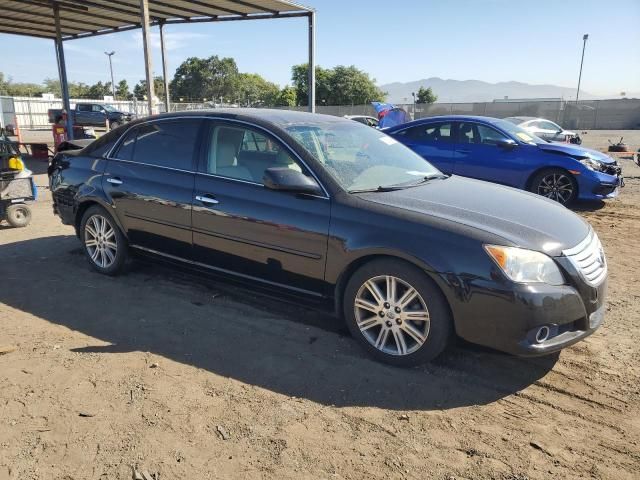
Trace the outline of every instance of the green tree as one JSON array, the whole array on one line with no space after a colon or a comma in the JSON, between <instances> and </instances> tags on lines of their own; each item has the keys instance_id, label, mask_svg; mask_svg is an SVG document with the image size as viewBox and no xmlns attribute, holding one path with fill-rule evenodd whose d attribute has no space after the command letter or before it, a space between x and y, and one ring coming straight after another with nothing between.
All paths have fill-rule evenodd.
<instances>
[{"instance_id":1,"label":"green tree","mask_svg":"<svg viewBox=\"0 0 640 480\"><path fill-rule=\"evenodd\" d=\"M258 74L239 73L237 78L235 98L236 103L249 106L274 106L276 102L279 92L279 88L276 84L266 80Z\"/></svg>"},{"instance_id":2,"label":"green tree","mask_svg":"<svg viewBox=\"0 0 640 480\"><path fill-rule=\"evenodd\" d=\"M425 88L421 86L417 93L416 99L416 103L421 104L431 104L437 102L438 96L433 92L431 87Z\"/></svg>"},{"instance_id":3,"label":"green tree","mask_svg":"<svg viewBox=\"0 0 640 480\"><path fill-rule=\"evenodd\" d=\"M127 81L123 78L116 86L116 95L119 100L129 100L131 97L131 95Z\"/></svg>"},{"instance_id":4,"label":"green tree","mask_svg":"<svg viewBox=\"0 0 640 480\"><path fill-rule=\"evenodd\" d=\"M318 104L337 105L364 104L373 101L383 101L386 94L375 85L375 81L365 72L353 66L338 66L332 69L326 69L316 66L316 100ZM308 101L308 67L306 63L292 67L292 82L296 92L298 105L306 105Z\"/></svg>"},{"instance_id":5,"label":"green tree","mask_svg":"<svg viewBox=\"0 0 640 480\"><path fill-rule=\"evenodd\" d=\"M180 97L200 101L204 99L219 101L221 98L226 101L235 101L237 96L237 86L239 73L234 58L221 58L215 55L205 59L194 57L187 58L178 68L171 83L171 90L176 98Z\"/></svg>"},{"instance_id":6,"label":"green tree","mask_svg":"<svg viewBox=\"0 0 640 480\"><path fill-rule=\"evenodd\" d=\"M144 100L147 93L147 84L145 79L142 79L134 86L133 95L132 97L134 97L139 100ZM154 79L154 92L156 96L160 99L164 99L164 81L162 76L155 76Z\"/></svg>"},{"instance_id":7,"label":"green tree","mask_svg":"<svg viewBox=\"0 0 640 480\"><path fill-rule=\"evenodd\" d=\"M276 101L275 106L282 106L291 107L296 106L297 101L296 90L294 87L289 86L285 86L279 93Z\"/></svg>"}]
</instances>

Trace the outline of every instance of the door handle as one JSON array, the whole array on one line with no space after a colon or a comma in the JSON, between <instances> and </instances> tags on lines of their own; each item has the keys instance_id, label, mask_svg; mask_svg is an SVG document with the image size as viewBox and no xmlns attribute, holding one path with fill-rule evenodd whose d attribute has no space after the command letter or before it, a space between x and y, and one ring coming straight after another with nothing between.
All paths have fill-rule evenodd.
<instances>
[{"instance_id":1,"label":"door handle","mask_svg":"<svg viewBox=\"0 0 640 480\"><path fill-rule=\"evenodd\" d=\"M204 204L214 205L219 203L219 201L214 198L210 196L203 195L199 195L195 197L196 200Z\"/></svg>"},{"instance_id":2,"label":"door handle","mask_svg":"<svg viewBox=\"0 0 640 480\"><path fill-rule=\"evenodd\" d=\"M117 186L123 184L123 181L116 177L112 177L114 178L109 178L108 177L107 182Z\"/></svg>"}]
</instances>

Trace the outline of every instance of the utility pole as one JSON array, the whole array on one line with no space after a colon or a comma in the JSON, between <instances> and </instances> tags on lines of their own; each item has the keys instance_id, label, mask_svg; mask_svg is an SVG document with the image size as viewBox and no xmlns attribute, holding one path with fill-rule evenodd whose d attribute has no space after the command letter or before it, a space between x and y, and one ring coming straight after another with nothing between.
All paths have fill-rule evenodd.
<instances>
[{"instance_id":1,"label":"utility pole","mask_svg":"<svg viewBox=\"0 0 640 480\"><path fill-rule=\"evenodd\" d=\"M584 55L586 46L586 42L588 38L588 34L584 34L583 37L583 45L581 61L580 68L578 83L578 85L576 95L576 105L578 104L580 88L582 71L583 67Z\"/></svg>"},{"instance_id":2,"label":"utility pole","mask_svg":"<svg viewBox=\"0 0 640 480\"><path fill-rule=\"evenodd\" d=\"M115 87L112 64L112 57L116 52L114 51L110 51L112 52L103 52L108 56L109 60L110 71L111 77L112 95L114 100L116 99L115 88Z\"/></svg>"}]
</instances>

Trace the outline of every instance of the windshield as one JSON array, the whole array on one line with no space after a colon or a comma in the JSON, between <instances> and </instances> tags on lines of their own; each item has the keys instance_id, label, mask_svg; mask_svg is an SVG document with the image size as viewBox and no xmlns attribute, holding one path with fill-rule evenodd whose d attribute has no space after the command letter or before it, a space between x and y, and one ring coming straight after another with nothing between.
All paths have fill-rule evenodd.
<instances>
[{"instance_id":1,"label":"windshield","mask_svg":"<svg viewBox=\"0 0 640 480\"><path fill-rule=\"evenodd\" d=\"M494 125L500 128L508 133L512 136L525 143L533 145L538 144L544 144L549 143L544 140L538 137L527 131L521 127L510 122L504 119L497 119L493 121Z\"/></svg>"},{"instance_id":2,"label":"windshield","mask_svg":"<svg viewBox=\"0 0 640 480\"><path fill-rule=\"evenodd\" d=\"M435 167L403 145L380 131L358 123L345 121L319 124L291 125L285 128L310 154L314 156L345 190L350 191L379 189L408 186L422 182L427 178L442 175Z\"/></svg>"},{"instance_id":3,"label":"windshield","mask_svg":"<svg viewBox=\"0 0 640 480\"><path fill-rule=\"evenodd\" d=\"M117 110L117 109L110 105L106 105L107 104L103 105L103 107L106 111L111 112L116 112Z\"/></svg>"}]
</instances>

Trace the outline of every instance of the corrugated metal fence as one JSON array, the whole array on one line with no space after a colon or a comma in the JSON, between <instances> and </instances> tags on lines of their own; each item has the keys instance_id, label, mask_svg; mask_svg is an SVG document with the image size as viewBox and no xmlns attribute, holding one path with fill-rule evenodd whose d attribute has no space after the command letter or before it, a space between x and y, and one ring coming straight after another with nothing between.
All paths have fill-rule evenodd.
<instances>
[{"instance_id":1,"label":"corrugated metal fence","mask_svg":"<svg viewBox=\"0 0 640 480\"><path fill-rule=\"evenodd\" d=\"M453 114L478 115L502 118L513 116L529 116L546 118L571 129L612 129L640 129L640 99L616 99L612 100L580 101L577 106L575 102L565 101L482 102L474 103L437 103L429 105L400 105L415 118ZM51 100L27 97L0 97L0 124L14 123L14 115L20 128L49 128L47 110L54 108L62 108L62 103L60 99ZM109 104L120 110L133 113L139 116L147 116L148 110L146 102L138 101L108 101L75 99L71 101L72 109L77 102L85 102ZM375 115L374 109L369 105L341 106L329 106L317 105L316 112L338 116L349 115ZM170 111L196 110L213 107L208 103L173 103ZM159 104L155 107L160 112L164 111L164 104ZM306 107L293 107L294 110L306 110Z\"/></svg>"},{"instance_id":2,"label":"corrugated metal fence","mask_svg":"<svg viewBox=\"0 0 640 480\"><path fill-rule=\"evenodd\" d=\"M409 112L415 119L420 118L441 115L477 115L501 118L516 116L528 116L545 118L558 123L566 128L582 130L591 129L611 130L620 129L640 129L640 99L616 99L612 100L580 101L577 107L575 102L563 101L494 102L462 103L437 103L428 105L396 104ZM351 115L363 115L376 116L375 111L371 105L339 106L319 106L315 107L317 112L336 116ZM295 110L306 110L306 107L296 107Z\"/></svg>"}]
</instances>

